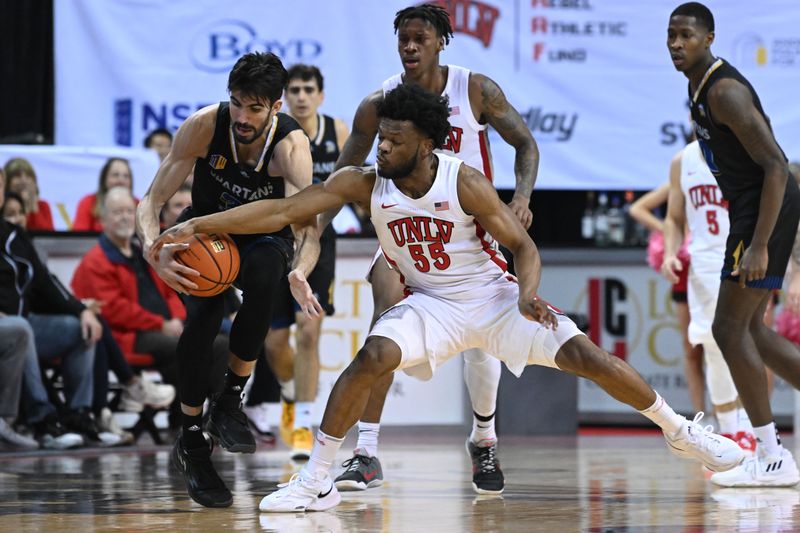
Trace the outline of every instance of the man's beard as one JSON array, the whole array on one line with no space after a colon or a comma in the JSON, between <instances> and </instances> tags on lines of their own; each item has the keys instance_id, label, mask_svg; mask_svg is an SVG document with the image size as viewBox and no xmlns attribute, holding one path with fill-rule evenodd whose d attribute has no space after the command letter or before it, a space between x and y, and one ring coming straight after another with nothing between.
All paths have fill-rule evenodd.
<instances>
[{"instance_id":1,"label":"man's beard","mask_svg":"<svg viewBox=\"0 0 800 533\"><path fill-rule=\"evenodd\" d=\"M401 179L411 174L418 162L419 156L419 148L417 148L413 157L409 159L407 163L393 170L380 167L378 168L379 174L382 178L393 180Z\"/></svg>"},{"instance_id":2,"label":"man's beard","mask_svg":"<svg viewBox=\"0 0 800 533\"><path fill-rule=\"evenodd\" d=\"M244 137L237 133L236 127L242 124L238 123L234 123L232 127L235 140L239 143L244 144L251 144L257 140L264 132L267 126L270 122L272 121L268 119L260 130L255 130L252 136Z\"/></svg>"}]
</instances>

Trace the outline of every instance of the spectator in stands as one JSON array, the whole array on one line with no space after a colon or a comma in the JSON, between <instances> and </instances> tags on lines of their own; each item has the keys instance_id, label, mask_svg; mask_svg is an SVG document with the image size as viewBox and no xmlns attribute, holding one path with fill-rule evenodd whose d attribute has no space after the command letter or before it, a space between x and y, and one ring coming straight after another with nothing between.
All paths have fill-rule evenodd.
<instances>
[{"instance_id":1,"label":"spectator in stands","mask_svg":"<svg viewBox=\"0 0 800 533\"><path fill-rule=\"evenodd\" d=\"M176 383L176 361L175 352L186 314L185 309L177 294L171 289L153 272L142 255L141 249L132 241L134 233L135 203L130 191L124 187L115 187L106 193L101 217L103 230L99 243L85 255L74 274L72 284L75 294L82 298L93 298L103 303L101 314L107 320L122 351L128 356L132 354L150 354L153 358L157 369L167 383ZM227 337L218 336L213 348L215 359L219 363L210 375L222 376L227 362ZM221 382L216 389L221 390Z\"/></svg>"},{"instance_id":2,"label":"spectator in stands","mask_svg":"<svg viewBox=\"0 0 800 533\"><path fill-rule=\"evenodd\" d=\"M0 218L0 309L0 313L25 317L33 332L36 350L30 353L25 362L23 404L29 424L44 447L64 447L63 437L69 439L42 385L39 360L59 360L65 386L66 406L65 423L67 427L91 440L99 440L98 430L90 411L93 389L92 367L94 356L94 341L100 336L101 326L94 314L55 282L46 266L42 263L26 233ZM0 179L0 202L4 202L5 182ZM78 445L84 440L78 437Z\"/></svg>"},{"instance_id":3,"label":"spectator in stands","mask_svg":"<svg viewBox=\"0 0 800 533\"><path fill-rule=\"evenodd\" d=\"M54 231L54 227L51 209L47 202L39 198L39 192L36 174L30 162L23 158L14 158L5 163L4 171L8 190L16 193L23 199L27 221L26 227L29 231L44 230Z\"/></svg>"},{"instance_id":4,"label":"spectator in stands","mask_svg":"<svg viewBox=\"0 0 800 533\"><path fill-rule=\"evenodd\" d=\"M192 201L191 194L191 186L186 184L182 184L175 193L166 203L161 213L161 222L162 228L168 228L174 226L179 215L187 208L191 206Z\"/></svg>"},{"instance_id":5,"label":"spectator in stands","mask_svg":"<svg viewBox=\"0 0 800 533\"><path fill-rule=\"evenodd\" d=\"M19 401L21 392L23 371L26 359L32 351L35 359L35 349L33 335L30 326L24 318L17 316L9 316L0 312L0 441L17 448L30 449L35 449L40 446L36 440L20 434L15 431L12 424L19 414Z\"/></svg>"},{"instance_id":6,"label":"spectator in stands","mask_svg":"<svg viewBox=\"0 0 800 533\"><path fill-rule=\"evenodd\" d=\"M132 172L129 162L125 159L111 157L105 163L100 172L97 192L86 196L80 200L73 225L73 231L91 231L102 232L102 227L100 220L100 213L104 197L108 190L114 187L123 187L132 192Z\"/></svg>"},{"instance_id":7,"label":"spectator in stands","mask_svg":"<svg viewBox=\"0 0 800 533\"><path fill-rule=\"evenodd\" d=\"M16 193L9 191L5 192L5 202L3 203L2 216L6 221L25 229L27 224L25 207L23 198Z\"/></svg>"},{"instance_id":8,"label":"spectator in stands","mask_svg":"<svg viewBox=\"0 0 800 533\"><path fill-rule=\"evenodd\" d=\"M145 148L153 149L158 155L161 162L169 152L171 148L173 137L171 132L165 128L157 128L149 133L144 140Z\"/></svg>"}]
</instances>

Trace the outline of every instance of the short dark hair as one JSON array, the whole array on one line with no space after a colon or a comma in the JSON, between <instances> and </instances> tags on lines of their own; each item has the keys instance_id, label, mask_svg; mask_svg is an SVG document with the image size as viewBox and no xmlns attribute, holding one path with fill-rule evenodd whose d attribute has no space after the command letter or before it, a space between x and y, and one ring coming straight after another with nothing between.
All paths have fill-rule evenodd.
<instances>
[{"instance_id":1,"label":"short dark hair","mask_svg":"<svg viewBox=\"0 0 800 533\"><path fill-rule=\"evenodd\" d=\"M411 19L418 18L427 21L435 28L438 37L444 37L445 44L449 44L450 40L453 36L453 31L449 15L446 9L438 5L428 3L419 5L408 7L397 12L394 21L394 29L396 34L401 26Z\"/></svg>"},{"instance_id":2,"label":"short dark hair","mask_svg":"<svg viewBox=\"0 0 800 533\"><path fill-rule=\"evenodd\" d=\"M13 191L5 191L5 201L3 207L4 209L9 199L13 199L17 201L21 206L22 213L26 215L26 210L25 203L22 198L19 194Z\"/></svg>"},{"instance_id":3,"label":"short dark hair","mask_svg":"<svg viewBox=\"0 0 800 533\"><path fill-rule=\"evenodd\" d=\"M424 134L433 140L435 149L441 147L445 142L450 131L448 98L425 90L417 85L401 84L386 94L382 101L377 104L378 117L402 121L410 121Z\"/></svg>"},{"instance_id":4,"label":"short dark hair","mask_svg":"<svg viewBox=\"0 0 800 533\"><path fill-rule=\"evenodd\" d=\"M295 79L299 79L303 81L315 80L319 91L322 91L324 87L323 77L318 67L312 65L296 64L288 69L288 75L287 84Z\"/></svg>"},{"instance_id":5,"label":"short dark hair","mask_svg":"<svg viewBox=\"0 0 800 533\"><path fill-rule=\"evenodd\" d=\"M680 5L671 13L670 17L679 16L691 17L695 18L697 24L703 27L709 32L713 32L715 28L713 15L709 9L704 5L698 2L689 2Z\"/></svg>"},{"instance_id":6,"label":"short dark hair","mask_svg":"<svg viewBox=\"0 0 800 533\"><path fill-rule=\"evenodd\" d=\"M173 137L172 133L168 129L164 128L157 128L148 133L144 140L144 147L150 148L154 137L158 135L162 135L166 136L172 141Z\"/></svg>"},{"instance_id":7,"label":"short dark hair","mask_svg":"<svg viewBox=\"0 0 800 533\"><path fill-rule=\"evenodd\" d=\"M228 88L229 93L240 91L243 95L255 98L259 101L266 99L271 105L280 99L288 79L288 74L281 61L276 55L270 52L252 52L244 55L238 59L229 75Z\"/></svg>"}]
</instances>

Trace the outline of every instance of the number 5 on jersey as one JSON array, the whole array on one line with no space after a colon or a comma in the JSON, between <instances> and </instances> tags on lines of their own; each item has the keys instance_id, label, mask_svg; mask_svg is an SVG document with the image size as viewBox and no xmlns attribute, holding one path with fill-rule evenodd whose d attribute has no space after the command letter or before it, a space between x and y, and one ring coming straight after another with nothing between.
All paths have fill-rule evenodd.
<instances>
[{"instance_id":1,"label":"number 5 on jersey","mask_svg":"<svg viewBox=\"0 0 800 533\"><path fill-rule=\"evenodd\" d=\"M445 270L450 266L451 262L450 257L444 252L444 245L440 242L427 244L428 254L432 260L433 266L438 270ZM419 271L425 273L429 272L431 268L431 262L426 255L422 244L409 244L408 249L411 256L415 263L415 268Z\"/></svg>"}]
</instances>

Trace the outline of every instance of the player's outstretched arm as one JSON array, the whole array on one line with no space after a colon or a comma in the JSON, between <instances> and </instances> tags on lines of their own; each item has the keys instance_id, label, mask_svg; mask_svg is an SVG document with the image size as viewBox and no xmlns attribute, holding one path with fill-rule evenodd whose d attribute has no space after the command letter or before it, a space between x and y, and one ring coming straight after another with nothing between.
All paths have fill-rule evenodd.
<instances>
[{"instance_id":1,"label":"player's outstretched arm","mask_svg":"<svg viewBox=\"0 0 800 533\"><path fill-rule=\"evenodd\" d=\"M759 206L759 213L751 243L742 256L738 270L732 275L739 275L740 286L745 286L747 281L759 280L765 278L768 261L767 244L776 224L789 174L788 166L767 122L755 106L750 91L741 83L732 79L721 79L708 92L708 102L715 120L731 129L752 159L764 170L764 178Z\"/></svg>"},{"instance_id":2,"label":"player's outstretched arm","mask_svg":"<svg viewBox=\"0 0 800 533\"><path fill-rule=\"evenodd\" d=\"M251 202L226 211L195 218L166 230L153 245L162 246L168 243L181 242L196 233L220 233L247 234L276 232L288 225L302 223L327 210L338 208L349 202L353 202L368 206L375 178L374 172L357 167L347 167L332 174L326 182L313 185L288 198Z\"/></svg>"},{"instance_id":3,"label":"player's outstretched arm","mask_svg":"<svg viewBox=\"0 0 800 533\"><path fill-rule=\"evenodd\" d=\"M529 208L531 194L538 174L539 156L538 146L529 129L518 112L508 101L501 88L492 80L485 75L474 73L470 76L469 88L470 101L476 103L479 118L493 127L507 143L515 148L515 160L514 167L516 182L515 193L509 205L525 229L529 228L532 222L532 214Z\"/></svg>"},{"instance_id":4,"label":"player's outstretched arm","mask_svg":"<svg viewBox=\"0 0 800 533\"><path fill-rule=\"evenodd\" d=\"M476 170L466 165L461 165L459 172L458 191L459 201L465 212L474 216L479 224L497 240L509 249L513 255L520 287L519 306L521 313L528 318L555 327L556 321L546 304L536 296L541 276L541 262L537 248L510 208L502 202L492 184Z\"/></svg>"},{"instance_id":5,"label":"player's outstretched arm","mask_svg":"<svg viewBox=\"0 0 800 533\"><path fill-rule=\"evenodd\" d=\"M670 164L668 197L667 202L667 213L663 222L664 232L664 257L661 267L662 274L672 283L678 283L678 272L682 271L683 265L677 257L680 247L683 241L686 222L684 193L681 187L681 160L683 151L679 151L673 158Z\"/></svg>"}]
</instances>

